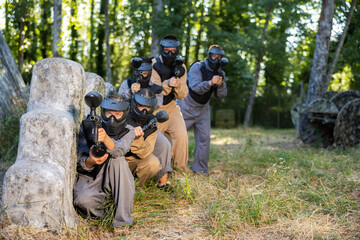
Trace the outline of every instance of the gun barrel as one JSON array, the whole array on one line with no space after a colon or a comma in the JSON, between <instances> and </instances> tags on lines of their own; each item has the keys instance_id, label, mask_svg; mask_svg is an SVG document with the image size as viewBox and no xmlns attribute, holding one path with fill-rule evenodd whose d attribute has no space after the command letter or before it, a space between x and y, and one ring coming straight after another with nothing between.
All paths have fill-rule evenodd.
<instances>
[{"instance_id":1,"label":"gun barrel","mask_svg":"<svg viewBox=\"0 0 360 240\"><path fill-rule=\"evenodd\" d=\"M155 116L155 118L151 119L146 125L142 127L142 130L145 131L151 128L156 127L158 122L161 123L167 121L169 119L169 115L168 114L165 110L160 110Z\"/></svg>"},{"instance_id":2,"label":"gun barrel","mask_svg":"<svg viewBox=\"0 0 360 240\"><path fill-rule=\"evenodd\" d=\"M142 130L145 131L149 129L157 126L157 120L158 119L154 118L150 120L146 125L142 127Z\"/></svg>"}]
</instances>

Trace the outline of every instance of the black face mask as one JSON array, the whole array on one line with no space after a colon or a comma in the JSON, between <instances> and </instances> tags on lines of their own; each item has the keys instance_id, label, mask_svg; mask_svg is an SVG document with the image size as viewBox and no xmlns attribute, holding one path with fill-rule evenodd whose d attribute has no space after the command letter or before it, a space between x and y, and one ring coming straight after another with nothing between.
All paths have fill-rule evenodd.
<instances>
[{"instance_id":1,"label":"black face mask","mask_svg":"<svg viewBox=\"0 0 360 240\"><path fill-rule=\"evenodd\" d=\"M113 115L112 114L109 118L103 117L103 121L105 125L105 129L106 133L110 136L116 136L121 133L124 128L126 124L126 116L125 112L122 117L119 119L115 119L117 118Z\"/></svg>"},{"instance_id":2,"label":"black face mask","mask_svg":"<svg viewBox=\"0 0 360 240\"><path fill-rule=\"evenodd\" d=\"M150 111L146 111L148 110L144 109L140 111L137 106L136 102L134 101L132 104L131 111L131 115L132 117L135 121L137 123L141 126L146 125L149 121L151 117L153 110L153 109Z\"/></svg>"},{"instance_id":3,"label":"black face mask","mask_svg":"<svg viewBox=\"0 0 360 240\"><path fill-rule=\"evenodd\" d=\"M146 109L141 110L141 112L137 107L135 111L134 112L134 113L136 116L136 121L142 125L144 125L148 123L150 119L151 115Z\"/></svg>"},{"instance_id":4,"label":"black face mask","mask_svg":"<svg viewBox=\"0 0 360 240\"><path fill-rule=\"evenodd\" d=\"M220 65L220 60L217 58L216 57L213 61L211 58L211 56L208 57L209 63L209 67L214 70L215 70L219 69Z\"/></svg>"},{"instance_id":5,"label":"black face mask","mask_svg":"<svg viewBox=\"0 0 360 240\"><path fill-rule=\"evenodd\" d=\"M170 50L168 53L163 53L162 55L164 59L163 59L165 64L168 65L172 65L175 59L175 58L177 55L176 53L172 53Z\"/></svg>"}]
</instances>

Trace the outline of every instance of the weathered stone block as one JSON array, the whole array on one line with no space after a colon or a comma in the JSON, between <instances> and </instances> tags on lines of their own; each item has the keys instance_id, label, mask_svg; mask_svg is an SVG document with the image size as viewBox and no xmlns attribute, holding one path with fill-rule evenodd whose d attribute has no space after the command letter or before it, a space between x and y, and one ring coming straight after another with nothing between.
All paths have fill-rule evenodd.
<instances>
[{"instance_id":1,"label":"weathered stone block","mask_svg":"<svg viewBox=\"0 0 360 240\"><path fill-rule=\"evenodd\" d=\"M65 226L70 227L75 226L76 216L73 206L73 189L76 173L76 160L77 136L79 125L83 118L85 83L85 72L80 64L69 60L58 58L40 60L35 64L32 79L30 97L27 113L22 116L20 126L20 136L17 159L15 163L7 172L4 179L3 196L2 202L10 219L16 224L29 224L41 227L49 227L60 228Z\"/></svg>"},{"instance_id":2,"label":"weathered stone block","mask_svg":"<svg viewBox=\"0 0 360 240\"><path fill-rule=\"evenodd\" d=\"M17 162L24 161L30 161L53 164L59 165L66 170L71 168L71 164L74 160L72 159L73 143L76 139L75 124L72 116L66 112L49 109L38 109L27 113L22 116L20 126L19 146L18 147Z\"/></svg>"},{"instance_id":3,"label":"weathered stone block","mask_svg":"<svg viewBox=\"0 0 360 240\"><path fill-rule=\"evenodd\" d=\"M49 58L40 60L36 63L33 69L33 73L31 82L30 95L27 110L28 112L37 109L44 109L48 108L60 110L67 112L74 116L74 120L78 121L82 119L83 113L84 95L86 78L84 69L80 64L73 61L61 58Z\"/></svg>"},{"instance_id":4,"label":"weathered stone block","mask_svg":"<svg viewBox=\"0 0 360 240\"><path fill-rule=\"evenodd\" d=\"M65 175L65 169L55 165L43 163L25 161L21 164L16 164L9 168L4 179L4 205L8 207L7 213L13 223L22 225L25 224L31 224L40 227L45 227L74 226L75 222L75 216L72 207L72 191L69 191L69 188L65 189L64 186L69 186L69 182Z\"/></svg>"}]
</instances>

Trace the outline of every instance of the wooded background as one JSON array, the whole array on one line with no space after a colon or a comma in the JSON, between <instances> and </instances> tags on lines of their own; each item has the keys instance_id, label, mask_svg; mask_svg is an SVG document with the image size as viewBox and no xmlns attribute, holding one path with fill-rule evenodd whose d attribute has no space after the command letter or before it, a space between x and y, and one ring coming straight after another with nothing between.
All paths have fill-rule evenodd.
<instances>
[{"instance_id":1,"label":"wooded background","mask_svg":"<svg viewBox=\"0 0 360 240\"><path fill-rule=\"evenodd\" d=\"M355 0L319 0L315 1L297 0L203 0L196 1L184 0L140 0L136 1L106 0L16 0L0 0L0 28L15 59L25 83L30 85L32 68L39 59L59 56L73 60L83 65L85 71L96 73L117 87L132 74L129 62L133 56L157 56L159 52L159 39L168 34L175 34L181 42L181 55L185 57L187 68L196 60L203 60L206 56L208 47L212 44L220 44L225 50L230 63L225 69L227 78L228 97L222 101L212 100L212 111L223 108L234 109L238 124L267 126L272 127L292 127L290 112L291 106L300 100L301 85L306 90L310 84L307 101L325 90L337 90L360 89L360 3Z\"/></svg>"}]
</instances>

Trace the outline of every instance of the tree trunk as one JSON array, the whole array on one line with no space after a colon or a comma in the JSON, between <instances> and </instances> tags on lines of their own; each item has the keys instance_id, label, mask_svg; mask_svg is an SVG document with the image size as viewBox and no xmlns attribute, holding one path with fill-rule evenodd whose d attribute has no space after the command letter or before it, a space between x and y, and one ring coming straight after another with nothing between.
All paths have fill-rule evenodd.
<instances>
[{"instance_id":1,"label":"tree trunk","mask_svg":"<svg viewBox=\"0 0 360 240\"><path fill-rule=\"evenodd\" d=\"M23 16L20 18L19 27L19 31L18 48L18 66L20 73L22 70L24 58L24 53L22 48L24 43L25 37L25 16Z\"/></svg>"},{"instance_id":2,"label":"tree trunk","mask_svg":"<svg viewBox=\"0 0 360 240\"><path fill-rule=\"evenodd\" d=\"M95 35L94 18L95 4L95 0L91 0L91 4L90 23L90 47L89 60L88 64L90 72L95 72L94 60L95 48Z\"/></svg>"},{"instance_id":3,"label":"tree trunk","mask_svg":"<svg viewBox=\"0 0 360 240\"><path fill-rule=\"evenodd\" d=\"M188 64L189 60L190 44L191 38L190 40L191 34L191 30L192 26L190 20L190 18L188 18L187 21L186 35L185 48L185 63L184 61L185 66L189 67Z\"/></svg>"},{"instance_id":4,"label":"tree trunk","mask_svg":"<svg viewBox=\"0 0 360 240\"><path fill-rule=\"evenodd\" d=\"M100 14L99 19L100 17L100 23L98 26L98 42L97 57L96 62L97 70L97 74L101 76L104 76L105 73L104 68L104 60L103 47L105 35L105 29L103 24L105 21L105 2L108 0L101 0L100 10Z\"/></svg>"},{"instance_id":5,"label":"tree trunk","mask_svg":"<svg viewBox=\"0 0 360 240\"><path fill-rule=\"evenodd\" d=\"M336 64L342 47L348 30L351 20L356 4L356 1L358 0L352 0L351 5L347 18L345 26L342 34L339 41L334 57L329 70L327 74L326 81L324 87L324 88L326 91L330 83L332 76L333 72L334 74Z\"/></svg>"},{"instance_id":6,"label":"tree trunk","mask_svg":"<svg viewBox=\"0 0 360 240\"><path fill-rule=\"evenodd\" d=\"M7 113L11 111L17 110L16 107L20 107L25 108L26 104L28 98L27 89L11 51L5 40L3 35L0 30L0 116Z\"/></svg>"},{"instance_id":7,"label":"tree trunk","mask_svg":"<svg viewBox=\"0 0 360 240\"><path fill-rule=\"evenodd\" d=\"M107 74L107 81L108 83L112 83L111 72L111 59L110 50L109 37L110 33L109 24L109 10L108 8L109 0L105 0L105 20L106 18L105 25L105 29L106 47L106 56Z\"/></svg>"},{"instance_id":8,"label":"tree trunk","mask_svg":"<svg viewBox=\"0 0 360 240\"><path fill-rule=\"evenodd\" d=\"M202 33L204 30L203 26L204 22L204 2L203 0L200 4L201 9L199 23L200 21L200 27L197 35L196 42L194 57L194 61L200 60L199 59L199 54L200 46L202 42Z\"/></svg>"},{"instance_id":9,"label":"tree trunk","mask_svg":"<svg viewBox=\"0 0 360 240\"><path fill-rule=\"evenodd\" d=\"M321 15L319 21L318 33L317 34L313 60L310 76L306 100L306 104L309 104L312 100L318 96L323 92L326 91L326 76L329 48L330 38L332 26L332 21L334 14L335 0L322 0L322 6Z\"/></svg>"},{"instance_id":10,"label":"tree trunk","mask_svg":"<svg viewBox=\"0 0 360 240\"><path fill-rule=\"evenodd\" d=\"M5 39L8 43L9 42L11 34L10 33L10 29L9 25L10 21L9 6L9 2L6 0L5 5L5 32L8 33L5 37Z\"/></svg>"},{"instance_id":11,"label":"tree trunk","mask_svg":"<svg viewBox=\"0 0 360 240\"><path fill-rule=\"evenodd\" d=\"M49 24L48 19L51 14L51 10L50 5L52 4L46 1L42 1L41 8L42 8L41 11L42 12L41 17L41 26L39 27L40 29L40 46L42 58L47 58L48 56L47 52L48 48L51 44L50 42L51 34L51 24Z\"/></svg>"},{"instance_id":12,"label":"tree trunk","mask_svg":"<svg viewBox=\"0 0 360 240\"><path fill-rule=\"evenodd\" d=\"M52 47L53 57L60 57L60 40L61 42L60 36L61 32L62 16L62 0L54 0L54 13L53 32L53 36Z\"/></svg>"},{"instance_id":13,"label":"tree trunk","mask_svg":"<svg viewBox=\"0 0 360 240\"><path fill-rule=\"evenodd\" d=\"M153 57L157 57L160 53L160 37L158 36L158 32L156 27L154 26L157 26L158 16L163 10L164 6L163 5L163 0L154 0L153 3L152 22L152 32L151 36L152 40L151 47L151 56Z\"/></svg>"},{"instance_id":14,"label":"tree trunk","mask_svg":"<svg viewBox=\"0 0 360 240\"><path fill-rule=\"evenodd\" d=\"M143 43L144 49L143 48L144 53L143 56L147 56L150 49L149 43L148 41L150 37L149 30L150 29L145 29L144 32L144 45Z\"/></svg>"},{"instance_id":15,"label":"tree trunk","mask_svg":"<svg viewBox=\"0 0 360 240\"><path fill-rule=\"evenodd\" d=\"M249 126L251 114L252 113L255 97L256 91L257 89L259 76L261 68L261 64L263 60L264 50L264 46L262 46L259 50L258 55L256 59L256 70L253 84L247 108L245 113L244 122L244 127L246 128ZM271 3L267 9L265 23L262 35L262 44L266 43L265 42L266 37L269 23L270 19L270 15L272 7Z\"/></svg>"},{"instance_id":16,"label":"tree trunk","mask_svg":"<svg viewBox=\"0 0 360 240\"><path fill-rule=\"evenodd\" d=\"M278 96L277 101L278 99L277 114L277 128L280 128L280 117L281 101L281 92L279 88L277 88L278 92Z\"/></svg>"},{"instance_id":17,"label":"tree trunk","mask_svg":"<svg viewBox=\"0 0 360 240\"><path fill-rule=\"evenodd\" d=\"M71 15L70 19L71 31L70 35L71 37L70 54L69 52L70 58L70 59L74 61L78 61L77 57L79 45L79 41L78 39L79 35L77 30L76 28L77 10L77 4L76 0L72 0L71 3Z\"/></svg>"}]
</instances>

